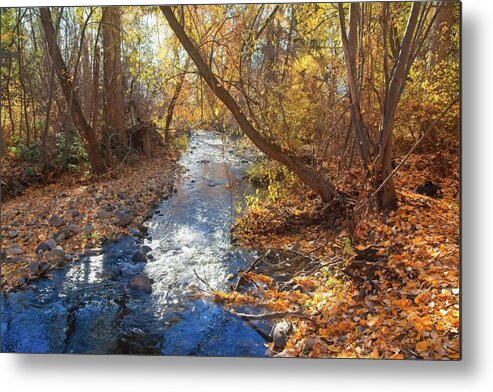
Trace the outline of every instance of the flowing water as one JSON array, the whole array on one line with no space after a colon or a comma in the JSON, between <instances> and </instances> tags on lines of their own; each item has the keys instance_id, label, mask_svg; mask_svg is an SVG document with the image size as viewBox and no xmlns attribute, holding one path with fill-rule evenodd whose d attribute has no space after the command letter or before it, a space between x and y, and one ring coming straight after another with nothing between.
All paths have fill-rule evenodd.
<instances>
[{"instance_id":1,"label":"flowing water","mask_svg":"<svg viewBox=\"0 0 493 392\"><path fill-rule=\"evenodd\" d=\"M180 160L183 172L176 181L173 195L159 204L155 214L148 223L150 237L143 241L130 236L105 246L103 255L87 258L60 270L53 271L49 279L37 281L35 289L3 294L1 299L2 319L2 352L21 352L59 353L63 352L100 354L121 353L168 355L251 356L263 356L265 352L264 341L267 324L253 326L227 312L221 306L196 297L196 287L228 290L227 276L245 266L256 255L231 246L230 230L235 214L234 205L242 200L248 189L242 178L248 162L224 145L218 133L198 131L192 134L188 151ZM130 279L136 273L143 273L153 281L151 294L137 293L126 288ZM133 253L144 245L151 246L152 259L145 263L135 263L131 261ZM115 278L115 271L122 271L121 277Z\"/></svg>"}]
</instances>

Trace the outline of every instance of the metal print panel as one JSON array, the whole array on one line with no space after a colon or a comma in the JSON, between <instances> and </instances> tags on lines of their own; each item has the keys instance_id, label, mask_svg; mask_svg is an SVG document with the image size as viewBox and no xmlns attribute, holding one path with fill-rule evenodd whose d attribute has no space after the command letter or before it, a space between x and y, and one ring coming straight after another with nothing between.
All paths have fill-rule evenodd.
<instances>
[{"instance_id":1,"label":"metal print panel","mask_svg":"<svg viewBox=\"0 0 493 392\"><path fill-rule=\"evenodd\" d=\"M1 8L1 148L2 152L1 351L13 353L51 353L448 360L460 360L460 158L460 3L451 1L428 2L384 2Z\"/></svg>"}]
</instances>

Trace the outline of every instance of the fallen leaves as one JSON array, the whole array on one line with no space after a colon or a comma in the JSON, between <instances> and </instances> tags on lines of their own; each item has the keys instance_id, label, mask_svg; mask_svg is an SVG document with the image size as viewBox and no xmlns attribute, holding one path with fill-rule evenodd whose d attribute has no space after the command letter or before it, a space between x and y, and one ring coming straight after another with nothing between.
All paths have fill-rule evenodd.
<instances>
[{"instance_id":1,"label":"fallen leaves","mask_svg":"<svg viewBox=\"0 0 493 392\"><path fill-rule=\"evenodd\" d=\"M85 179L63 178L52 184L28 188L24 194L2 204L2 250L6 250L2 257L2 289L25 287L29 281L36 278L38 274L31 274L27 268L32 261L41 260L35 251L37 245L55 237L57 244L61 245L72 260L89 249L99 247L105 239L112 239L131 233L132 227L141 225L149 213L150 208L169 191L169 186L177 157L172 153L162 153L152 158L141 156L134 156L133 161L119 169L118 173L111 173L94 181ZM130 226L120 226L113 214L121 209L128 209L133 221ZM101 217L102 210L108 213Z\"/></svg>"},{"instance_id":2,"label":"fallen leaves","mask_svg":"<svg viewBox=\"0 0 493 392\"><path fill-rule=\"evenodd\" d=\"M257 247L289 249L295 243L300 252L312 253L323 263L329 260L344 260L309 273L295 273L293 280L299 286L299 291L278 291L275 285L269 285L269 290L253 288L248 292L249 298L264 307L277 306L292 309L302 309L312 315L311 322L293 319L294 331L287 343L286 350L291 356L362 358L421 359L456 359L460 358L459 331L459 208L455 193L458 188L457 159L450 158L449 176L438 179L443 189L444 199L435 199L416 194L412 191L415 185L426 180L426 166L417 171L414 162L427 160L419 155L410 159L408 169L398 173L396 177L399 205L397 210L384 215L369 213L359 221L351 237L345 230L337 211L332 215L328 214L310 192L294 191L291 197L280 202L258 202L254 212L249 212L238 220L234 233L241 243ZM358 258L358 253L371 247L378 249L373 259ZM340 184L350 187L354 179L341 180Z\"/></svg>"}]
</instances>

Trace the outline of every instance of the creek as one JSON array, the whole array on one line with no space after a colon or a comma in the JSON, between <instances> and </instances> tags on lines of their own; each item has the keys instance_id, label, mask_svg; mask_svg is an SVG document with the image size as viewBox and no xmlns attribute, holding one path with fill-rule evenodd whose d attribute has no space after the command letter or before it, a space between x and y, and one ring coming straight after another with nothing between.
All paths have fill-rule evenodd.
<instances>
[{"instance_id":1,"label":"creek","mask_svg":"<svg viewBox=\"0 0 493 392\"><path fill-rule=\"evenodd\" d=\"M2 312L2 352L178 355L223 356L265 356L265 337L270 327L265 323L251 324L227 311L221 306L197 296L197 287L204 289L203 279L212 290L228 290L233 281L228 281L228 276L244 269L257 253L232 246L230 230L235 218L235 207L251 189L243 179L249 160L224 143L220 133L196 131L191 136L188 151L180 158L181 174L177 177L173 194L159 203L153 217L146 223L149 228L149 236L145 239L127 236L106 245L101 255L84 258L61 269L53 270L49 279L39 280L33 289L2 294L0 303ZM131 290L127 286L131 278L141 272L152 281L152 292L148 294ZM151 259L146 262L132 262L132 255L144 246L150 246Z\"/></svg>"}]
</instances>

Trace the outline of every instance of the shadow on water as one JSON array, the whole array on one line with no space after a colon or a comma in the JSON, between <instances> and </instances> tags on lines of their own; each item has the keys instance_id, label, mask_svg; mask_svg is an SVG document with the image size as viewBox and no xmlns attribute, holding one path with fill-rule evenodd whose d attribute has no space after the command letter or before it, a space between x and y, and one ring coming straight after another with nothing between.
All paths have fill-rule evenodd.
<instances>
[{"instance_id":1,"label":"shadow on water","mask_svg":"<svg viewBox=\"0 0 493 392\"><path fill-rule=\"evenodd\" d=\"M242 200L249 187L242 180L248 161L223 145L220 134L211 132L199 131L192 134L188 151L180 160L183 172L175 185L175 193L169 199L161 201L149 223L149 237L144 240L128 236L105 246L103 254L85 259L59 270L52 271L51 279L37 281L35 289L3 294L1 299L2 317L2 352L13 352L119 354L230 356L264 356L267 324L252 325L226 311L220 306L196 297L197 287L206 288L196 274L212 289L228 290L227 276L245 266L256 255L231 245L230 230L235 214L234 205ZM137 273L145 274L152 282L152 294L139 293L128 289L128 282ZM148 262L132 262L132 255L145 245L151 248Z\"/></svg>"}]
</instances>

